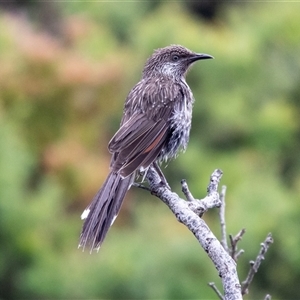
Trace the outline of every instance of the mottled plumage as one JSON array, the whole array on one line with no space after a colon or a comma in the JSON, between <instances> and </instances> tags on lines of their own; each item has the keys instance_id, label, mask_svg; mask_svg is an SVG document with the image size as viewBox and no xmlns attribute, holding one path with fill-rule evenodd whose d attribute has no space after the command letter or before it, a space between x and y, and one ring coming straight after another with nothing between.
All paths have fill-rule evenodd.
<instances>
[{"instance_id":1,"label":"mottled plumage","mask_svg":"<svg viewBox=\"0 0 300 300\"><path fill-rule=\"evenodd\" d=\"M191 64L198 60L212 58L209 54L197 54L179 45L171 45L171 46L156 50L146 62L141 79L132 89L127 97L124 108L123 117L119 129L109 143L108 148L112 155L109 175L89 206L82 215L85 220L81 234L79 246L85 247L87 245L94 249L98 249L103 241L108 230L118 213L126 193L130 187L139 171L146 172L150 165L157 162L175 157L180 149L186 149L189 139L189 134L191 126L192 110L194 99L192 93L185 80L186 73Z\"/></svg>"}]
</instances>

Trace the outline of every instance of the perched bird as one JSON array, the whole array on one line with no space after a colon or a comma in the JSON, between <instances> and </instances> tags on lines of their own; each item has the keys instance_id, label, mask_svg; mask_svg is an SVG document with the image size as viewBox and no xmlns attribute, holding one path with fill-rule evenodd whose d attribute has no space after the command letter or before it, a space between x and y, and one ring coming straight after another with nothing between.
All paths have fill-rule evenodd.
<instances>
[{"instance_id":1,"label":"perched bird","mask_svg":"<svg viewBox=\"0 0 300 300\"><path fill-rule=\"evenodd\" d=\"M108 148L112 155L108 177L90 204L82 214L81 218L85 220L81 233L79 247L89 247L98 251L110 227L118 214L127 191L134 181L136 176L146 172L151 164L162 175L157 163L176 157L179 150L185 150L188 143L192 117L192 110L194 99L193 95L185 80L186 73L191 65L198 60L214 58L207 54L201 54L195 53L179 45L172 45L167 47L155 50L153 54L149 57L144 67L141 80L132 88L127 97L119 130L115 134L108 144Z\"/></svg>"}]
</instances>

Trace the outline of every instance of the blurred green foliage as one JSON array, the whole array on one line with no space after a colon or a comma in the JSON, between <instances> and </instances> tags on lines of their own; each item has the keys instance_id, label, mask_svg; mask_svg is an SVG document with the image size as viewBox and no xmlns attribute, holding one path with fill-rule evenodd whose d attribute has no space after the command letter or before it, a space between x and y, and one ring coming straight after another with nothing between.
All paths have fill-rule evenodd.
<instances>
[{"instance_id":1,"label":"blurred green foliage","mask_svg":"<svg viewBox=\"0 0 300 300\"><path fill-rule=\"evenodd\" d=\"M119 217L109 234L99 254L91 255L76 249L81 225L80 213L92 198L106 176L110 159L105 146L117 128L122 111L123 102L130 88L139 78L144 61L155 48L179 43L195 51L212 54L216 60L196 64L187 78L196 99L191 137L188 151L164 169L171 186L180 193L179 179L186 178L194 195L199 198L204 197L209 176L216 167L224 171L223 184L227 184L227 225L229 233L234 234L244 226L247 231L240 246L246 250L238 265L241 281L246 276L249 260L254 258L259 249L259 243L272 231L275 240L251 286L249 299L262 299L266 293L272 294L273 298L292 299L299 297L300 263L299 245L300 139L300 34L299 3L258 3L224 6L216 19L208 23L189 13L182 2L85 2L60 2L62 38L53 37L23 16L1 12L0 17L0 232L1 239L0 256L0 299L86 299L91 298L114 299L208 299L217 297L207 286L207 282L215 281L220 285L216 270L191 234L174 218L163 204L143 191L131 190ZM216 212L211 210L204 218L218 236L219 226Z\"/></svg>"}]
</instances>

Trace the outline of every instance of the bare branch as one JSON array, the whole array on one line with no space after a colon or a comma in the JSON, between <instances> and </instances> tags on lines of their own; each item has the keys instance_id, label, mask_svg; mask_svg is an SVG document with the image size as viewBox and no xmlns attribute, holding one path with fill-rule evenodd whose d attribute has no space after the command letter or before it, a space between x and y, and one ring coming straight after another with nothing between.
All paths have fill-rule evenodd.
<instances>
[{"instance_id":1,"label":"bare branch","mask_svg":"<svg viewBox=\"0 0 300 300\"><path fill-rule=\"evenodd\" d=\"M246 231L244 228L242 229L241 229L235 237L232 237L232 235L229 235L231 248L230 253L231 257L237 262L238 257L242 254L244 253L244 249L243 251L242 249L238 251L237 245L238 243L242 238Z\"/></svg>"},{"instance_id":2,"label":"bare branch","mask_svg":"<svg viewBox=\"0 0 300 300\"><path fill-rule=\"evenodd\" d=\"M255 274L258 270L261 263L271 243L273 243L273 239L271 233L269 233L263 243L261 243L261 248L255 261L250 261L250 269L246 278L242 283L242 293L243 295L248 293L248 289L250 284L252 281ZM265 296L268 297L270 297L270 295Z\"/></svg>"},{"instance_id":3,"label":"bare branch","mask_svg":"<svg viewBox=\"0 0 300 300\"><path fill-rule=\"evenodd\" d=\"M219 273L220 278L221 277L224 290L224 299L229 300L242 299L241 288L238 278L235 262L225 250L204 221L204 220L198 217L210 208L216 207L220 207L221 203L219 197L218 191L217 191L219 182L223 172L219 170L215 170L211 176L209 185L207 190L208 192L207 196L201 200L196 200L186 201L182 199L175 193L168 189L166 185L161 183L162 181L160 177L153 167L150 167L147 173L146 177L149 183L151 193L161 199L170 209L174 214L179 222L183 223L195 236L214 264Z\"/></svg>"},{"instance_id":4,"label":"bare branch","mask_svg":"<svg viewBox=\"0 0 300 300\"><path fill-rule=\"evenodd\" d=\"M221 243L224 249L228 252L227 235L226 231L225 212L225 200L226 190L226 186L222 186L222 191L221 189L220 197L221 205L219 211L219 216L221 228Z\"/></svg>"},{"instance_id":5,"label":"bare branch","mask_svg":"<svg viewBox=\"0 0 300 300\"><path fill-rule=\"evenodd\" d=\"M181 181L182 186L182 190L188 202L188 205L191 210L200 217L209 209L217 207L220 207L221 203L217 189L218 188L218 184L222 175L222 171L220 170L215 170L212 174L210 178L210 182L208 188L207 187L208 194L207 196L199 201L199 199L195 199L189 190L188 186L186 181L184 180Z\"/></svg>"},{"instance_id":6,"label":"bare branch","mask_svg":"<svg viewBox=\"0 0 300 300\"><path fill-rule=\"evenodd\" d=\"M224 300L224 297L223 296L216 286L214 282L211 282L207 284L215 291L215 292L219 298L219 299Z\"/></svg>"},{"instance_id":7,"label":"bare branch","mask_svg":"<svg viewBox=\"0 0 300 300\"><path fill-rule=\"evenodd\" d=\"M241 249L235 254L234 259L236 261L236 263L240 255L242 255L245 251L242 249Z\"/></svg>"},{"instance_id":8,"label":"bare branch","mask_svg":"<svg viewBox=\"0 0 300 300\"><path fill-rule=\"evenodd\" d=\"M185 179L182 179L181 182L182 187L182 191L185 196L188 202L189 201L195 201L195 199L189 190L187 183Z\"/></svg>"}]
</instances>

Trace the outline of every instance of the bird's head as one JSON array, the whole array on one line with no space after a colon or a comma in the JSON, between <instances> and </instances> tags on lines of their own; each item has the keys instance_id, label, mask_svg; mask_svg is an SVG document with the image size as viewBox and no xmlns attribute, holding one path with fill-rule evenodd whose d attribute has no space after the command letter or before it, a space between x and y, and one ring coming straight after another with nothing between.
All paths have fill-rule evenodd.
<instances>
[{"instance_id":1,"label":"bird's head","mask_svg":"<svg viewBox=\"0 0 300 300\"><path fill-rule=\"evenodd\" d=\"M178 79L184 77L190 66L196 61L204 59L209 59L213 58L211 55L198 53L193 52L186 48L180 45L172 45L167 47L155 50L153 54L149 57L145 65L143 72L143 78L160 75L171 77Z\"/></svg>"}]
</instances>

